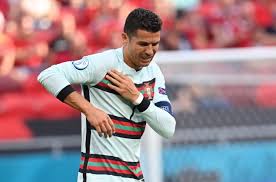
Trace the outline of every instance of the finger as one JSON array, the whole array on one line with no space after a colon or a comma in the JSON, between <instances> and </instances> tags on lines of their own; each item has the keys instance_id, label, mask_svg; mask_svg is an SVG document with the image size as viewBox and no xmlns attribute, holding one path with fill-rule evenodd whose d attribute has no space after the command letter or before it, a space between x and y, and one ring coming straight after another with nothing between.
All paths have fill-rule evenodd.
<instances>
[{"instance_id":1,"label":"finger","mask_svg":"<svg viewBox=\"0 0 276 182\"><path fill-rule=\"evenodd\" d=\"M121 92L121 89L118 87L109 83L110 84L107 84L109 87L119 93Z\"/></svg>"},{"instance_id":2,"label":"finger","mask_svg":"<svg viewBox=\"0 0 276 182\"><path fill-rule=\"evenodd\" d=\"M107 129L107 133L110 138L112 135L112 128L109 122L108 123L108 118L105 124L105 128Z\"/></svg>"},{"instance_id":3,"label":"finger","mask_svg":"<svg viewBox=\"0 0 276 182\"><path fill-rule=\"evenodd\" d=\"M105 138L107 138L108 133L104 123L101 123L100 128L101 126L101 130L103 133Z\"/></svg>"},{"instance_id":4,"label":"finger","mask_svg":"<svg viewBox=\"0 0 276 182\"><path fill-rule=\"evenodd\" d=\"M115 69L110 70L115 73L122 78L123 78L126 76L123 74L119 71Z\"/></svg>"},{"instance_id":5,"label":"finger","mask_svg":"<svg viewBox=\"0 0 276 182\"><path fill-rule=\"evenodd\" d=\"M115 133L115 127L114 123L110 117L108 117L108 121L112 129L112 134Z\"/></svg>"},{"instance_id":6,"label":"finger","mask_svg":"<svg viewBox=\"0 0 276 182\"><path fill-rule=\"evenodd\" d=\"M107 79L113 83L114 84L118 86L122 85L121 84L119 81L109 75L106 75L106 79Z\"/></svg>"},{"instance_id":7,"label":"finger","mask_svg":"<svg viewBox=\"0 0 276 182\"><path fill-rule=\"evenodd\" d=\"M114 69L115 70L111 70L111 72L113 72L119 76L120 78L121 76L121 80L122 78L124 82L125 81L131 80L133 83L133 79L132 81L131 77L128 76L123 74L120 72Z\"/></svg>"},{"instance_id":8,"label":"finger","mask_svg":"<svg viewBox=\"0 0 276 182\"><path fill-rule=\"evenodd\" d=\"M107 119L109 120L107 120L109 124L109 125L111 128L111 136L114 132L115 134L115 126L111 118L110 119L109 115Z\"/></svg>"},{"instance_id":9,"label":"finger","mask_svg":"<svg viewBox=\"0 0 276 182\"><path fill-rule=\"evenodd\" d=\"M123 82L125 79L123 75L117 71L116 70L112 70L108 72L108 74L120 82Z\"/></svg>"},{"instance_id":10,"label":"finger","mask_svg":"<svg viewBox=\"0 0 276 182\"><path fill-rule=\"evenodd\" d=\"M108 138L109 135L106 133L104 133L104 137L107 138Z\"/></svg>"},{"instance_id":11,"label":"finger","mask_svg":"<svg viewBox=\"0 0 276 182\"><path fill-rule=\"evenodd\" d=\"M95 128L98 133L99 136L102 137L102 131L100 127L101 126L96 126Z\"/></svg>"}]
</instances>

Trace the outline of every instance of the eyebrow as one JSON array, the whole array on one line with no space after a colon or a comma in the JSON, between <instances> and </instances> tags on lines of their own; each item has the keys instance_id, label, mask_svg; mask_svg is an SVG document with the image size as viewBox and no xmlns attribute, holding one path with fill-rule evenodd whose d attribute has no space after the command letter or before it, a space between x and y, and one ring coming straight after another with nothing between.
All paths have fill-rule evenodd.
<instances>
[{"instance_id":1,"label":"eyebrow","mask_svg":"<svg viewBox=\"0 0 276 182\"><path fill-rule=\"evenodd\" d=\"M154 42L150 42L142 41L138 41L139 44L153 44L154 45L160 43L160 41Z\"/></svg>"}]
</instances>

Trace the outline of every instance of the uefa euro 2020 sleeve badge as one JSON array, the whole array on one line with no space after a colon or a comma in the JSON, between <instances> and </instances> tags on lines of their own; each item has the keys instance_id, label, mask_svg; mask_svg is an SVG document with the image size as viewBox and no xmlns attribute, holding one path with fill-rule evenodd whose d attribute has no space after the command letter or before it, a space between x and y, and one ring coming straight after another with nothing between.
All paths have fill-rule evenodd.
<instances>
[{"instance_id":1,"label":"uefa euro 2020 sleeve badge","mask_svg":"<svg viewBox=\"0 0 276 182\"><path fill-rule=\"evenodd\" d=\"M81 59L79 60L73 61L72 63L75 68L79 70L84 70L86 67L87 69L87 67L89 63L87 59Z\"/></svg>"}]
</instances>

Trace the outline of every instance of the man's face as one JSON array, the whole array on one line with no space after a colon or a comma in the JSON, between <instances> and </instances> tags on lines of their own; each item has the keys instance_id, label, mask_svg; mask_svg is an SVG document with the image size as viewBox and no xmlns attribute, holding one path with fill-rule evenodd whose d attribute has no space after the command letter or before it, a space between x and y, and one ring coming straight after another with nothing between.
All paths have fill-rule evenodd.
<instances>
[{"instance_id":1,"label":"man's face","mask_svg":"<svg viewBox=\"0 0 276 182\"><path fill-rule=\"evenodd\" d=\"M123 39L125 43L125 60L128 65L137 70L141 69L141 68L149 65L157 51L159 46L160 38L160 31L158 32L152 33L154 32L148 32L144 30L137 30L136 34L130 37L123 33Z\"/></svg>"}]
</instances>

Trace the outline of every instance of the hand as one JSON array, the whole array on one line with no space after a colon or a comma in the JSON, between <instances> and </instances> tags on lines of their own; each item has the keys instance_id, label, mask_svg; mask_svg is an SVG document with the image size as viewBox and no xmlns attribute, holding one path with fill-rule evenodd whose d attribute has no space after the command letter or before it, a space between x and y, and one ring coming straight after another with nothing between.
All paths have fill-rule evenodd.
<instances>
[{"instance_id":1,"label":"hand","mask_svg":"<svg viewBox=\"0 0 276 182\"><path fill-rule=\"evenodd\" d=\"M110 117L103 111L99 109L95 108L93 108L93 110L88 113L85 114L87 118L87 119L91 125L95 128L101 138L103 133L106 139L109 135L110 138L114 132L115 134L115 129L114 124Z\"/></svg>"},{"instance_id":2,"label":"hand","mask_svg":"<svg viewBox=\"0 0 276 182\"><path fill-rule=\"evenodd\" d=\"M124 75L118 71L116 70L110 70L106 76L106 80L107 79L113 83L114 84L108 84L109 87L119 93L121 96L130 101L133 103L138 98L140 93L136 87L135 86L133 82L128 76Z\"/></svg>"}]
</instances>

